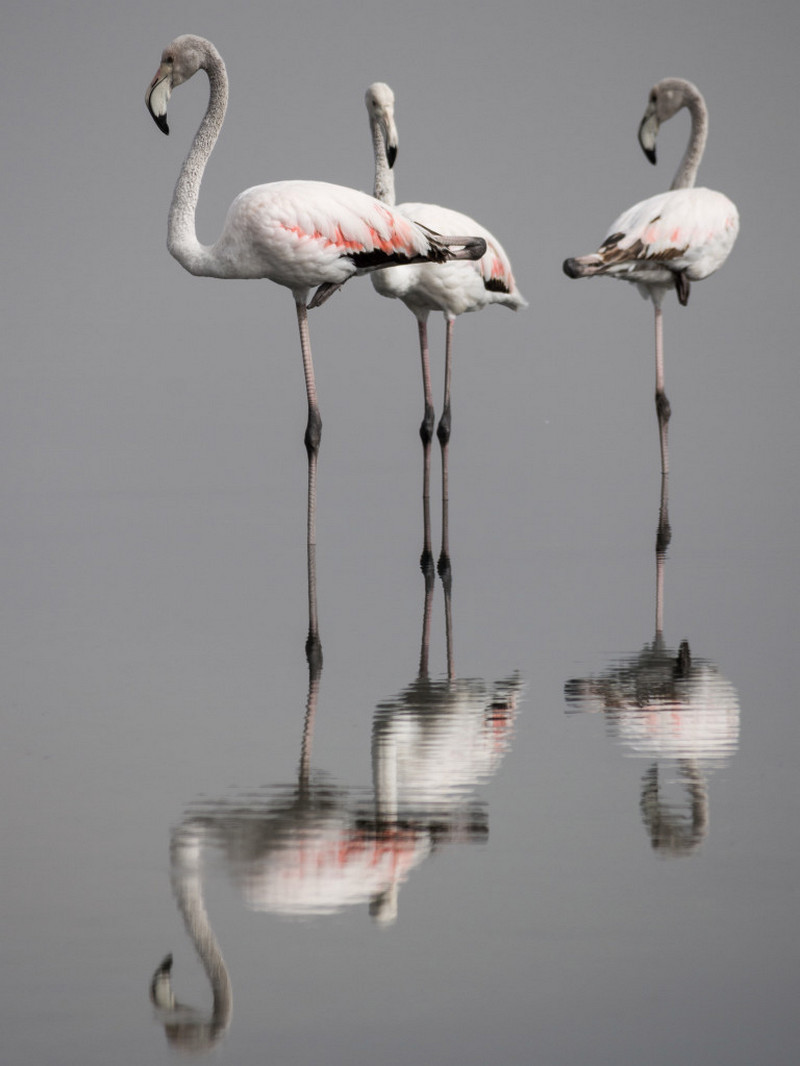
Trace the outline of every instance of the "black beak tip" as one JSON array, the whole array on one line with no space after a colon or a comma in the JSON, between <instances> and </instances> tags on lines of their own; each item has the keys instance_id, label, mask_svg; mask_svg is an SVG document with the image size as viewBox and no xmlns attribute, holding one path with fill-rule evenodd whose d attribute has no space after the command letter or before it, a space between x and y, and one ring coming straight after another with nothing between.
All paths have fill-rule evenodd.
<instances>
[{"instance_id":1,"label":"black beak tip","mask_svg":"<svg viewBox=\"0 0 800 1066\"><path fill-rule=\"evenodd\" d=\"M148 105L148 111L150 112L151 116L158 127L165 135L169 135L169 129L166 114L160 115L159 116L155 115Z\"/></svg>"},{"instance_id":2,"label":"black beak tip","mask_svg":"<svg viewBox=\"0 0 800 1066\"><path fill-rule=\"evenodd\" d=\"M657 161L655 148L645 148L644 151L647 158L651 164L655 165Z\"/></svg>"},{"instance_id":3,"label":"black beak tip","mask_svg":"<svg viewBox=\"0 0 800 1066\"><path fill-rule=\"evenodd\" d=\"M397 148L394 146L389 146L387 149L387 158L389 169L393 168L395 162L397 157Z\"/></svg>"}]
</instances>

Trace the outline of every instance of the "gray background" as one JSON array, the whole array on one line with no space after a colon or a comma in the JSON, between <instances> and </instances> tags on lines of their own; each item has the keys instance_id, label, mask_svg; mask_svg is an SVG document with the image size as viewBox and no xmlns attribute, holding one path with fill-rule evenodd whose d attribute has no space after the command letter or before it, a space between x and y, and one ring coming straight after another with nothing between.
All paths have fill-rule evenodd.
<instances>
[{"instance_id":1,"label":"gray background","mask_svg":"<svg viewBox=\"0 0 800 1066\"><path fill-rule=\"evenodd\" d=\"M304 176L371 189L372 163L363 90L379 78L397 93L399 199L438 201L475 216L505 243L529 310L492 309L457 321L450 501L456 672L493 681L518 668L526 684L512 749L479 796L489 809L490 840L483 848L450 846L417 869L401 891L398 923L377 930L363 906L300 924L249 911L219 865L209 864L207 904L234 980L235 1016L219 1057L224 1061L443 1063L796 1062L797 1048L797 260L800 9L795 2L619 2L319 4L78 3L4 5L0 66L3 142L3 357L0 363L0 596L3 732L0 1023L8 1063L156 1063L170 1055L147 1001L147 980L163 953L175 950L179 997L202 1006L209 996L169 891L168 836L192 802L293 781L299 754L306 690L304 393L294 311L288 289L191 278L165 252L166 215L175 178L208 96L202 75L172 96L168 140L157 131L142 102L163 48L178 32L202 33L218 45L232 79L229 115L200 192L198 233L213 242L234 194L257 182ZM659 454L653 405L652 309L625 285L565 279L562 258L592 251L621 209L668 186L689 132L685 113L661 129L658 168L649 167L634 137L652 83L673 73L695 80L707 98L712 125L699 183L727 192L742 213L741 237L721 273L694 287L689 308L665 305L666 387L672 401L671 550L667 561L665 637L715 662L739 692L740 749L709 777L711 820L704 848L680 862L653 855L638 810L642 761L627 758L597 717L566 715L563 685L652 640ZM358 279L310 319L324 429L319 485L319 600L325 658L313 761L346 788L368 787L373 709L415 678L422 611L418 360L414 317ZM430 668L445 670L441 590L437 583ZM437 404L442 374L442 320L431 319Z\"/></svg>"}]
</instances>

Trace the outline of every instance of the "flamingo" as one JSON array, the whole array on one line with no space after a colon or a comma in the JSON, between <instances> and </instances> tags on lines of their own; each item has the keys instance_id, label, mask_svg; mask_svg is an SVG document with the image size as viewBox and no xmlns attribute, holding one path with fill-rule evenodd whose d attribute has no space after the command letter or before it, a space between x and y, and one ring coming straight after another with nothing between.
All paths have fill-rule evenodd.
<instances>
[{"instance_id":1,"label":"flamingo","mask_svg":"<svg viewBox=\"0 0 800 1066\"><path fill-rule=\"evenodd\" d=\"M605 712L607 733L623 744L627 754L646 758L651 762L642 779L639 808L654 849L667 857L694 853L707 835L709 806L707 770L724 765L739 747L740 709L737 690L712 661L694 656L688 640L682 640L677 649L668 645L664 633L664 604L666 557L671 534L668 512L668 477L662 476L659 516L656 534L655 603L654 637L633 654L616 657L604 672L587 678L574 678L566 682L564 692L569 712ZM679 782L685 794L685 802L678 807L665 796L665 783Z\"/></svg>"},{"instance_id":2,"label":"flamingo","mask_svg":"<svg viewBox=\"0 0 800 1066\"><path fill-rule=\"evenodd\" d=\"M643 297L652 299L655 313L656 407L659 426L662 474L669 473L667 431L671 410L664 388L662 303L665 294L674 286L681 306L688 303L691 282L705 279L721 267L730 253L740 228L737 208L723 193L694 186L707 139L708 111L703 97L695 85L681 78L665 78L653 87L638 133L639 143L651 163L656 164L655 147L659 126L685 107L691 114L691 130L688 145L669 190L638 203L623 213L612 225L596 253L563 261L563 271L571 278L605 275L635 283Z\"/></svg>"},{"instance_id":3,"label":"flamingo","mask_svg":"<svg viewBox=\"0 0 800 1066\"><path fill-rule=\"evenodd\" d=\"M498 240L485 228L468 216L445 207L423 203L403 203L397 208L410 218L435 230L465 227L464 232L479 234L486 242L485 254L468 262L449 262L438 275L425 264L404 266L390 272L372 275L373 287L383 296L401 299L417 318L424 390L424 415L420 430L424 453L423 498L426 516L423 568L431 561L428 510L431 446L435 416L432 396L427 332L427 322L430 311L442 311L446 322L446 348L443 410L436 432L442 449L443 475L443 500L448 499L447 456L451 425L450 395L454 322L457 315L482 309L491 304L501 304L516 310L528 305L517 288L509 259ZM394 93L386 83L376 82L369 87L365 95L372 137L375 163L374 196L389 207L395 207L394 173L392 169L397 155L398 141L394 115ZM440 568L448 563L447 537L444 530Z\"/></svg>"},{"instance_id":4,"label":"flamingo","mask_svg":"<svg viewBox=\"0 0 800 1066\"><path fill-rule=\"evenodd\" d=\"M222 234L212 246L203 246L196 237L195 214L203 173L222 126L228 101L228 77L223 59L212 42L194 35L178 36L162 53L161 63L146 92L146 105L159 128L168 135L167 104L173 89L204 69L211 85L209 103L179 175L172 198L168 226L168 249L187 271L198 276L251 279L267 278L292 290L299 327L308 409L305 443L309 465L308 548L316 544L316 468L322 425L317 399L306 309L320 306L351 277L398 264L480 258L486 247L480 237L444 237L410 221L406 216L360 191L323 182L307 181L283 181L247 188L230 205ZM308 296L314 287L316 291L309 303Z\"/></svg>"}]
</instances>

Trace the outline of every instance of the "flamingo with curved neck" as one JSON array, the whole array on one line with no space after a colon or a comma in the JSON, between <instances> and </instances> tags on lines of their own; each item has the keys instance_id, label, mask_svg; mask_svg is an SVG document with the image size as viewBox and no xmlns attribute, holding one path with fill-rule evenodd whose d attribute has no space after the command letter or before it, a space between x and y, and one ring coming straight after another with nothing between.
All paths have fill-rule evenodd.
<instances>
[{"instance_id":1,"label":"flamingo with curved neck","mask_svg":"<svg viewBox=\"0 0 800 1066\"><path fill-rule=\"evenodd\" d=\"M655 144L660 125L685 107L691 115L690 139L669 191L656 195L631 207L614 222L596 253L565 260L562 269L571 278L605 275L635 283L644 297L652 299L655 315L656 379L655 399L659 425L662 474L669 473L667 431L671 410L664 388L662 304L665 293L674 287L681 305L689 303L690 283L710 276L723 265L733 247L740 227L737 207L724 194L694 185L707 140L708 114L704 99L695 85L681 78L667 78L654 85L638 133L639 143L651 163L656 164Z\"/></svg>"}]
</instances>

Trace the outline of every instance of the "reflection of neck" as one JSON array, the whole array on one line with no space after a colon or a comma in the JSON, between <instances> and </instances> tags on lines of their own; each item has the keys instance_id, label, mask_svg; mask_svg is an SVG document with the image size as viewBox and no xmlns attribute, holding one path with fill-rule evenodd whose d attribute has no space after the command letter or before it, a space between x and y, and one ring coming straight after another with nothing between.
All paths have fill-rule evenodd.
<instances>
[{"instance_id":1,"label":"reflection of neck","mask_svg":"<svg viewBox=\"0 0 800 1066\"><path fill-rule=\"evenodd\" d=\"M156 1004L163 1009L165 1030L171 1043L189 1050L204 1050L215 1045L230 1025L232 1014L232 988L227 969L217 941L213 933L203 899L200 865L200 842L196 834L184 828L174 834L171 849L171 877L174 894L186 928L211 985L213 1003L210 1015L205 1015L176 1003L169 987L169 970L166 971L167 987L162 989Z\"/></svg>"},{"instance_id":2,"label":"reflection of neck","mask_svg":"<svg viewBox=\"0 0 800 1066\"><path fill-rule=\"evenodd\" d=\"M662 854L674 857L690 854L696 850L707 834L708 828L708 798L706 781L694 760L682 760L680 764L680 776L685 780L691 817L682 816L678 809L662 800L659 791L658 765L654 764L644 776L640 806L643 820L651 840L652 847Z\"/></svg>"}]
</instances>

